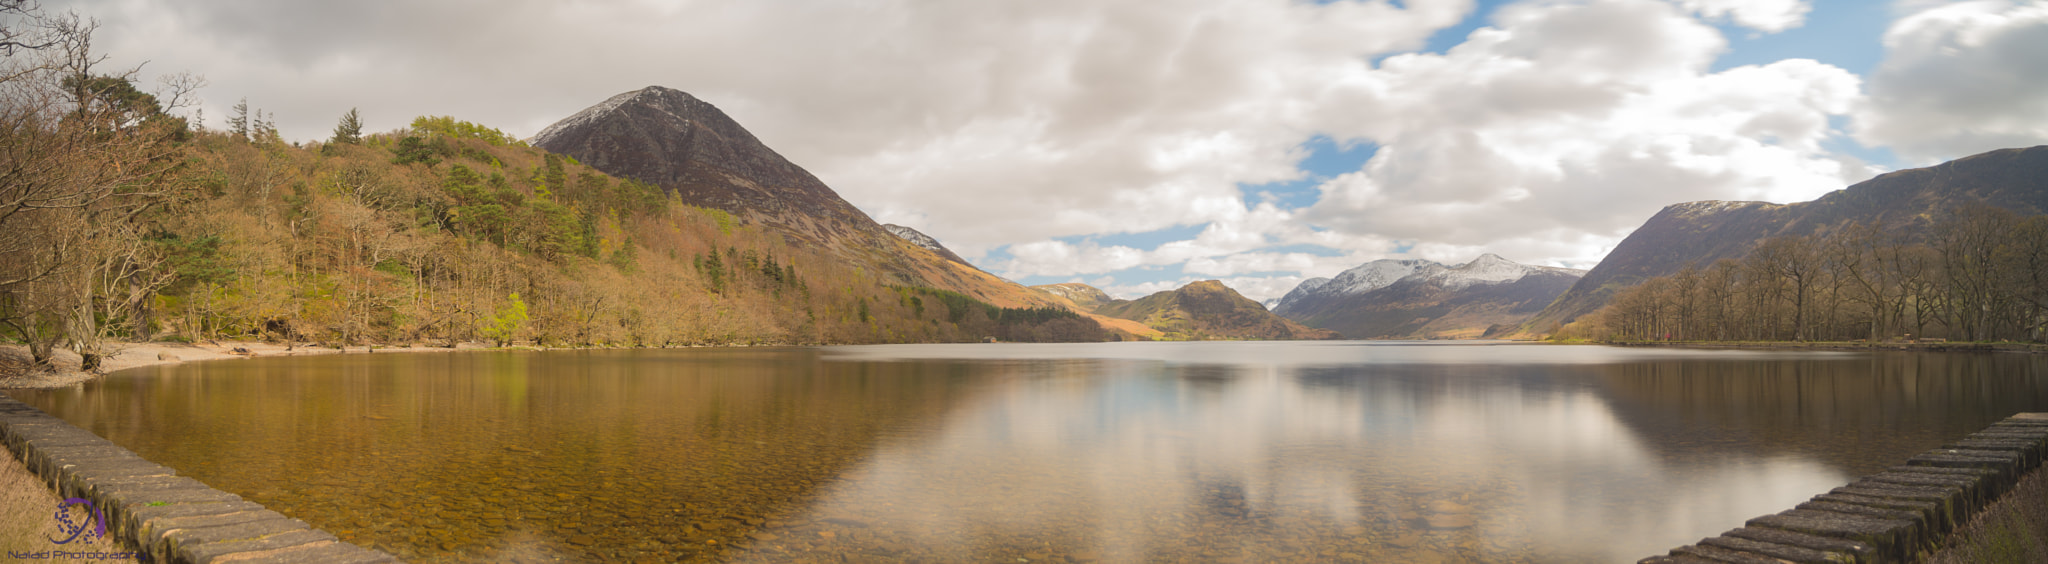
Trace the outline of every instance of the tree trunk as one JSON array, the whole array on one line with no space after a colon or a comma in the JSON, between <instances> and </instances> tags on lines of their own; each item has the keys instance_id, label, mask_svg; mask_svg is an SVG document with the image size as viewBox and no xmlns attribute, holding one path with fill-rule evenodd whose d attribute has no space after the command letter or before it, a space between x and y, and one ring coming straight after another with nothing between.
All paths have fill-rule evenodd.
<instances>
[{"instance_id":1,"label":"tree trunk","mask_svg":"<svg viewBox=\"0 0 2048 564\"><path fill-rule=\"evenodd\" d=\"M151 327L153 320L153 310L149 293L144 290L136 277L142 276L140 272L131 273L128 279L128 285L132 296L136 298L132 304L131 319L132 325L131 330L132 338L137 342L146 342L152 340L153 334Z\"/></svg>"}]
</instances>

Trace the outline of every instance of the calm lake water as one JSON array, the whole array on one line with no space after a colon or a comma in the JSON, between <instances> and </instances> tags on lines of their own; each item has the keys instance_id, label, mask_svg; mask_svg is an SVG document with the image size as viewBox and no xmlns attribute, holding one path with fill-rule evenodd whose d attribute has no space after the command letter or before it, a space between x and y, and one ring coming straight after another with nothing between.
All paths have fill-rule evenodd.
<instances>
[{"instance_id":1,"label":"calm lake water","mask_svg":"<svg viewBox=\"0 0 2048 564\"><path fill-rule=\"evenodd\" d=\"M201 481L261 503L356 542L420 561L1103 561L1627 562L1724 531L2022 411L2048 411L2048 356L1976 354L1705 351L1475 343L1245 342L863 346L814 348L424 353L265 358L130 370L78 389L8 393Z\"/></svg>"}]
</instances>

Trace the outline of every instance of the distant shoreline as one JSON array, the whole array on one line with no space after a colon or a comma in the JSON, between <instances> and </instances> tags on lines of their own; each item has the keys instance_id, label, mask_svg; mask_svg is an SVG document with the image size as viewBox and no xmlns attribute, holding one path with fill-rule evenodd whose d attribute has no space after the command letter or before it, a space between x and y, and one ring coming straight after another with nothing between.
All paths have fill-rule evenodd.
<instances>
[{"instance_id":1,"label":"distant shoreline","mask_svg":"<svg viewBox=\"0 0 2048 564\"><path fill-rule=\"evenodd\" d=\"M1868 342L1814 341L1810 342L1776 341L1537 341L1554 344L1587 344L1612 346L1723 349L1807 350L1873 351L1952 352L2010 352L2034 354L2048 354L2048 345L2027 343L1999 342L1992 343L1976 342Z\"/></svg>"},{"instance_id":2,"label":"distant shoreline","mask_svg":"<svg viewBox=\"0 0 2048 564\"><path fill-rule=\"evenodd\" d=\"M25 346L12 344L0 345L0 389L43 389L68 387L92 380L109 373L133 368L199 361L263 357L508 350L569 350L583 347L519 347L501 348L482 343L461 343L455 348L435 346L403 346L351 347L346 350L323 346L303 345L294 346L258 341L217 341L204 343L151 342L120 344L118 353L104 360L100 372L92 373L79 370L79 355L63 348L55 352L56 371L34 371L29 369L29 356ZM1532 344L1713 349L1869 351L1956 352L2007 352L2031 354L2048 354L2048 345L2027 343L1935 342L1850 342L1828 341L1804 342L1744 341L1584 341L1511 340L1506 341ZM748 345L723 345L743 348Z\"/></svg>"}]
</instances>

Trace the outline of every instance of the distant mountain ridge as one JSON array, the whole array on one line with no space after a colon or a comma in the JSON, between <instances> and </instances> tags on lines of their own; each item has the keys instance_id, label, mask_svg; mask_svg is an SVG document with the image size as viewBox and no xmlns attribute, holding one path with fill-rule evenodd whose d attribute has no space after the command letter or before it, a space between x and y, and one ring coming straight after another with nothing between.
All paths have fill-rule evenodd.
<instances>
[{"instance_id":1,"label":"distant mountain ridge","mask_svg":"<svg viewBox=\"0 0 2048 564\"><path fill-rule=\"evenodd\" d=\"M1305 280L1271 307L1274 313L1312 327L1335 330L1353 338L1469 338L1498 335L1506 329L1518 326L1571 286L1585 271L1563 268L1520 264L1488 252L1468 262L1453 266L1420 259L1383 259L1366 263L1331 277Z\"/></svg>"},{"instance_id":2,"label":"distant mountain ridge","mask_svg":"<svg viewBox=\"0 0 2048 564\"><path fill-rule=\"evenodd\" d=\"M1169 337L1185 339L1239 339L1318 340L1343 338L1338 332L1307 327L1273 314L1258 303L1242 296L1219 281L1211 280L1191 283L1175 290L1159 292L1136 300L1111 300L1096 307L1093 313L1137 321L1166 333Z\"/></svg>"},{"instance_id":3,"label":"distant mountain ridge","mask_svg":"<svg viewBox=\"0 0 2048 564\"><path fill-rule=\"evenodd\" d=\"M1778 236L1826 235L1851 223L1877 222L1884 230L1924 239L1932 223L1951 210L1967 204L1985 204L2030 216L2048 211L2048 146L1990 151L1933 166L1886 173L1808 202L1781 204L1758 202L1699 201L1669 205L1634 231L1571 288L1520 328L1524 336L1544 335L1605 305L1616 292L1659 276L1675 274L1689 264L1702 269L1720 259L1742 257L1763 240Z\"/></svg>"},{"instance_id":4,"label":"distant mountain ridge","mask_svg":"<svg viewBox=\"0 0 2048 564\"><path fill-rule=\"evenodd\" d=\"M1035 286L1031 288L1062 298L1096 315L1148 328L1148 333L1125 330L1132 334L1155 338L1194 340L1221 339L1315 340L1343 338L1335 332L1307 327L1272 314L1260 304L1242 296L1219 281L1212 280L1195 282L1174 290L1158 292L1136 300L1115 299L1098 288L1079 282Z\"/></svg>"}]
</instances>

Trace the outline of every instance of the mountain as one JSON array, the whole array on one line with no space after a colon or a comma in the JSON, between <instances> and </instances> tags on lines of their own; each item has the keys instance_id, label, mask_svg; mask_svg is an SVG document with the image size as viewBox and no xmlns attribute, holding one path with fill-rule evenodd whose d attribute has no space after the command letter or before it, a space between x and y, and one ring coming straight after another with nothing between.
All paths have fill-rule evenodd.
<instances>
[{"instance_id":1,"label":"mountain","mask_svg":"<svg viewBox=\"0 0 2048 564\"><path fill-rule=\"evenodd\" d=\"M1722 258L1740 258L1762 241L1777 236L1827 235L1849 224L1875 222L1885 230L1924 240L1932 223L1962 205L1985 204L2028 216L2048 212L2048 145L2028 148L1995 150L1930 167L1893 171L1806 202L1788 204L1706 201L1676 204L1666 207L1639 227L1557 300L1521 326L1524 335L1543 335L1603 306L1618 291L1655 277L1677 273L1689 264L1703 268Z\"/></svg>"},{"instance_id":2,"label":"mountain","mask_svg":"<svg viewBox=\"0 0 2048 564\"><path fill-rule=\"evenodd\" d=\"M715 106L680 90L652 86L614 96L549 126L531 138L532 146L569 157L611 175L635 179L661 188L686 204L730 213L742 228L754 228L778 235L794 247L817 250L878 277L886 285L926 287L958 292L1001 307L1062 307L1062 301L976 269L926 236L929 246L900 237L853 206L810 173L775 152Z\"/></svg>"},{"instance_id":3,"label":"mountain","mask_svg":"<svg viewBox=\"0 0 2048 564\"><path fill-rule=\"evenodd\" d=\"M1081 283L1060 283L1048 285L1032 286L1031 288L1065 298L1080 307L1090 311L1104 304L1115 300L1103 291L1087 284Z\"/></svg>"},{"instance_id":4,"label":"mountain","mask_svg":"<svg viewBox=\"0 0 2048 564\"><path fill-rule=\"evenodd\" d=\"M937 240L910 227L893 224L883 224L882 227L891 234L912 244L933 252L944 258L960 264L972 267L973 265L943 245Z\"/></svg>"},{"instance_id":5,"label":"mountain","mask_svg":"<svg viewBox=\"0 0 2048 564\"><path fill-rule=\"evenodd\" d=\"M1372 261L1329 278L1317 278L1304 281L1275 304L1274 313L1311 327L1334 330L1355 338L1470 338L1499 335L1504 329L1514 328L1549 304L1584 274L1581 270L1520 264L1490 253L1455 267L1418 259Z\"/></svg>"},{"instance_id":6,"label":"mountain","mask_svg":"<svg viewBox=\"0 0 2048 564\"><path fill-rule=\"evenodd\" d=\"M1165 333L1167 337L1192 340L1221 339L1319 340L1343 338L1336 332L1306 327L1273 314L1258 303L1244 297L1218 281L1211 280L1192 283L1175 290L1156 293L1133 301L1111 300L1098 306L1093 313L1106 316L1137 321ZM1094 288L1075 284L1098 293Z\"/></svg>"},{"instance_id":7,"label":"mountain","mask_svg":"<svg viewBox=\"0 0 2048 564\"><path fill-rule=\"evenodd\" d=\"M820 245L847 238L888 236L880 226L809 173L772 150L717 108L682 91L656 86L617 95L548 126L533 137L531 144L547 151L572 156L583 163L616 176L633 178L662 188L689 204L727 211L749 221L773 224L807 244Z\"/></svg>"}]
</instances>

